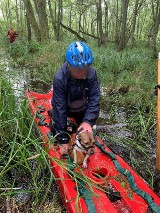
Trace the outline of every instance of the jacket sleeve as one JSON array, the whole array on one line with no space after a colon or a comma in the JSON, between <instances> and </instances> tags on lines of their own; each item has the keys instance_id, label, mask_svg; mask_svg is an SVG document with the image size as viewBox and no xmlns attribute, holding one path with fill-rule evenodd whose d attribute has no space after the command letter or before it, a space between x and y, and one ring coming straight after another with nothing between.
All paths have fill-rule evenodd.
<instances>
[{"instance_id":1,"label":"jacket sleeve","mask_svg":"<svg viewBox=\"0 0 160 213\"><path fill-rule=\"evenodd\" d=\"M54 118L52 118L55 124L55 130L57 135L58 133L58 136L57 136L61 144L69 143L68 142L68 138L66 133L67 123L67 109L66 98L66 94L65 87L62 81L58 79L54 78L53 83L53 95L52 99L53 113L52 112L53 117Z\"/></svg>"},{"instance_id":2,"label":"jacket sleeve","mask_svg":"<svg viewBox=\"0 0 160 213\"><path fill-rule=\"evenodd\" d=\"M97 119L99 115L100 107L100 103L99 105L100 99L100 85L98 80L97 77L96 72L94 76L92 79L89 79L88 86L88 103L86 112L84 117L83 122L87 122L88 123L92 126L95 125Z\"/></svg>"}]
</instances>

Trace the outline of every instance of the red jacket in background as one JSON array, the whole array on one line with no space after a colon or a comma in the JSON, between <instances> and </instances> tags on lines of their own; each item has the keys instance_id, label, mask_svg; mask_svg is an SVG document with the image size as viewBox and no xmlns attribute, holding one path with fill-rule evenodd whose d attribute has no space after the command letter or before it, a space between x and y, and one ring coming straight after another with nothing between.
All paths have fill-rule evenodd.
<instances>
[{"instance_id":1,"label":"red jacket in background","mask_svg":"<svg viewBox=\"0 0 160 213\"><path fill-rule=\"evenodd\" d=\"M8 29L7 36L10 40L10 43L12 43L17 39L15 38L19 35L18 34L15 30L11 29L9 31Z\"/></svg>"}]
</instances>

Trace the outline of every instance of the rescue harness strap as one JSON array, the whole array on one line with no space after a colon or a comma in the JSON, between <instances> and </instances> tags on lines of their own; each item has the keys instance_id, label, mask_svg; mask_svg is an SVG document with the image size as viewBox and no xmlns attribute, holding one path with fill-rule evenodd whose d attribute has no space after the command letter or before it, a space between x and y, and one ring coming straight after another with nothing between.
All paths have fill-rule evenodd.
<instances>
[{"instance_id":1,"label":"rescue harness strap","mask_svg":"<svg viewBox=\"0 0 160 213\"><path fill-rule=\"evenodd\" d=\"M86 188L86 185L84 181L77 177L76 176L77 181L77 185L75 189L76 190L78 191L80 195L84 200L85 202L89 213L97 213L90 191ZM38 106L39 109L41 109L37 111L35 115L36 117L36 118L40 119L38 123L39 126L49 126L48 124L44 122L45 120L44 116L41 113L45 111L45 108L42 106ZM68 155L64 157L68 159L68 169L71 171L73 171L76 165L73 165L73 161L69 155ZM57 145L55 137L54 138L52 134L50 131L47 135L50 141ZM69 175L75 179L75 177L73 177L73 173L72 175L70 171ZM77 172L77 176L79 175ZM75 125L74 122L73 125Z\"/></svg>"},{"instance_id":2,"label":"rescue harness strap","mask_svg":"<svg viewBox=\"0 0 160 213\"><path fill-rule=\"evenodd\" d=\"M130 171L129 171L121 166L118 161L116 155L112 152L106 151L105 148L104 144L99 143L96 136L95 137L95 145L106 155L110 157L113 162L115 166L118 171L119 172L126 177L131 188L134 192L140 196L146 201L148 205L155 213L159 213L160 211L160 206L155 203L153 199L149 194L142 190L138 188L137 184L136 184L133 176ZM84 199L88 208L89 213L96 213L95 205L94 204L91 196L89 190L86 189L84 181L80 179L79 182L79 186L76 188ZM49 125L44 122L45 119L41 113L45 111L45 108L41 106L39 106L40 110L39 109L36 113L36 118L39 118L40 120L38 124L38 125L43 126L47 126ZM52 140L54 139L54 143L55 141L55 140L51 133L49 133L47 134L49 139ZM68 162L71 163L71 159L68 155ZM74 168L73 166L69 169L73 170Z\"/></svg>"},{"instance_id":3,"label":"rescue harness strap","mask_svg":"<svg viewBox=\"0 0 160 213\"><path fill-rule=\"evenodd\" d=\"M155 213L159 213L160 211L160 206L155 203L153 199L149 194L142 190L138 188L137 184L136 184L133 176L130 171L127 170L122 167L119 163L115 154L111 152L106 151L105 148L104 144L99 143L96 137L95 138L95 144L103 153L111 158L115 166L118 171L119 172L126 177L131 188L134 192L140 196L146 201L148 205Z\"/></svg>"}]
</instances>

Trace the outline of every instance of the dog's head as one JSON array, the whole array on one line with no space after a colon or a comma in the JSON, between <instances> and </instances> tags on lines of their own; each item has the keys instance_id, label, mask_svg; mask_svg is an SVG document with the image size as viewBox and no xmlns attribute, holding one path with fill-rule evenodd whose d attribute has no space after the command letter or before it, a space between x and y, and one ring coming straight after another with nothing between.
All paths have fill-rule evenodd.
<instances>
[{"instance_id":1,"label":"dog's head","mask_svg":"<svg viewBox=\"0 0 160 213\"><path fill-rule=\"evenodd\" d=\"M81 144L83 148L91 154L93 154L94 143L95 141L92 133L86 132L82 132L78 134L78 139ZM91 148L92 150L92 151L90 150Z\"/></svg>"}]
</instances>

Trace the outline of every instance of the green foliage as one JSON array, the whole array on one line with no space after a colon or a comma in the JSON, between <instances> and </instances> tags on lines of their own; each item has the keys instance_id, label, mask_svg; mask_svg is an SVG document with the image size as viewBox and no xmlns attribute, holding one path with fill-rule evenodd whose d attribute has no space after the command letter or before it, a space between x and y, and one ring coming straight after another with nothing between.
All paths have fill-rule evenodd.
<instances>
[{"instance_id":1,"label":"green foliage","mask_svg":"<svg viewBox=\"0 0 160 213\"><path fill-rule=\"evenodd\" d=\"M21 64L22 61L26 61L25 60L28 55L28 54L32 54L37 52L40 51L40 45L36 42L35 41L28 43L29 42L19 41L12 44L9 44L8 47L8 51L9 55L15 59L17 59L17 62Z\"/></svg>"},{"instance_id":2,"label":"green foliage","mask_svg":"<svg viewBox=\"0 0 160 213\"><path fill-rule=\"evenodd\" d=\"M23 100L20 105L16 103L15 96L13 91L9 83L3 78L1 78L1 84L0 91L1 96L0 109L1 115L0 113L1 121L0 119L1 133L1 147L0 160L1 164L0 169L0 187L3 188L9 187L10 188L18 187L22 187L22 179L24 184L29 185L26 193L33 196L34 200L34 205L43 200L42 193L45 197L49 192L53 177L51 171L48 175L46 180L45 174L45 170L47 167L50 168L47 158L47 154L43 150L40 143L38 137L36 140L34 134L35 132L33 124L33 119L28 111L27 102ZM10 196L17 195L15 194L24 193L22 188L21 191L13 190L6 192L1 191L1 197ZM40 155L34 160L26 160L30 157L32 157L38 153ZM33 170L33 163L35 168ZM13 172L16 174L12 176Z\"/></svg>"},{"instance_id":3,"label":"green foliage","mask_svg":"<svg viewBox=\"0 0 160 213\"><path fill-rule=\"evenodd\" d=\"M0 115L1 115L0 125L2 130L1 131L1 139L0 143L1 147L0 154L0 189L5 189L0 191L0 198L11 198L18 196L24 196L24 194L29 195L29 206L24 205L27 210L29 209L35 211L35 213L38 208L38 212L42 212L46 210L43 205L46 201L46 204L51 196L51 200L49 210L52 209L59 212L63 209L63 206L57 204L57 201L60 202L60 197L58 197L58 191L54 192L53 184L56 179L53 175L50 166L48 159L48 155L47 151L43 148L41 140L38 136L39 135L34 125L34 119L31 115L28 109L28 104L26 100L24 100L20 103L16 103L15 96L10 84L1 76L1 88L2 100L0 106L2 110ZM71 173L77 185L82 180L88 187L88 192L92 194L92 186L98 187L91 180L84 176L74 171L70 170L70 168L73 168L73 163L68 162L67 166L65 161L56 158L52 159L63 169L68 170L70 175ZM78 203L79 196L78 194L76 200ZM4 190L8 187L10 190Z\"/></svg>"},{"instance_id":4,"label":"green foliage","mask_svg":"<svg viewBox=\"0 0 160 213\"><path fill-rule=\"evenodd\" d=\"M97 70L102 86L106 87L109 96L106 97L108 101L112 100L112 95L114 99L118 99L122 105L127 104L131 104L139 106L143 105L147 105L149 103L155 103L155 98L153 94L153 88L156 83L157 73L157 60L151 58L151 50L145 47L143 43L131 49L130 47L126 48L123 52L117 52L113 46L109 46L101 48L96 48L94 45L93 47L95 58L94 65Z\"/></svg>"},{"instance_id":5,"label":"green foliage","mask_svg":"<svg viewBox=\"0 0 160 213\"><path fill-rule=\"evenodd\" d=\"M146 44L142 42L138 44L133 48L128 47L122 52L117 52L115 45L109 45L102 47L97 47L92 41L89 45L93 50L95 60L94 61L93 66L97 69L97 73L101 83L101 86L105 87L107 91L106 101L112 102L116 98L120 104L136 104L137 106L146 105L150 102L154 103L155 99L153 95L153 88L156 83L157 73L157 60L151 58L151 50L144 45ZM45 79L45 82L51 85L53 76L56 71L61 67L65 60L65 52L66 48L71 41L67 40L64 42L56 42L52 41L46 44L38 44L37 42L27 43L20 41L10 45L9 44L8 51L10 54L18 64L25 66L32 69L32 77L36 79Z\"/></svg>"}]
</instances>

